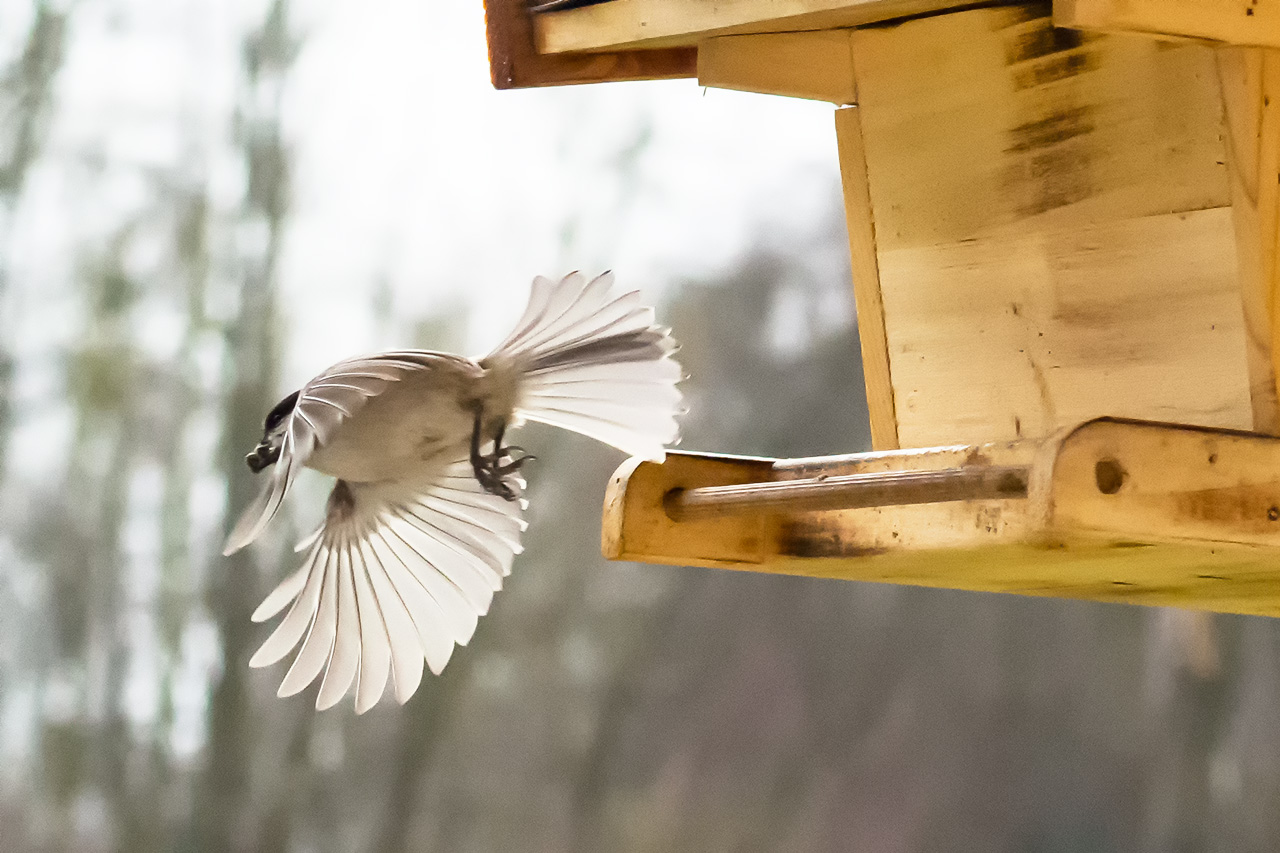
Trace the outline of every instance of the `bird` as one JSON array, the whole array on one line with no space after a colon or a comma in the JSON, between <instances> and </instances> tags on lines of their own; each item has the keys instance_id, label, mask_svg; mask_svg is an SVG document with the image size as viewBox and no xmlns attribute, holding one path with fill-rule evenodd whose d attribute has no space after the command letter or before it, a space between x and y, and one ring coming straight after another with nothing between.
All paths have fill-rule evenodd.
<instances>
[{"instance_id":1,"label":"bird","mask_svg":"<svg viewBox=\"0 0 1280 853\"><path fill-rule=\"evenodd\" d=\"M276 693L292 696L321 678L315 708L326 710L354 691L355 713L364 714L390 692L401 705L415 695L426 669L439 676L457 646L466 645L512 568L526 526L523 467L534 457L505 441L509 430L531 420L583 434L637 457L660 462L679 437L679 418L684 412L676 341L635 290L615 296L612 271L589 279L577 271L557 280L537 276L516 328L488 355L478 358L420 349L392 350L339 361L284 398L265 417L262 438L244 460L255 476L268 471L264 486L230 531L223 554L229 556L258 539L275 515L302 467L335 477L320 527L296 545L302 565L271 591L250 618L255 624L287 612L248 662L251 667L270 667L298 649Z\"/></svg>"}]
</instances>

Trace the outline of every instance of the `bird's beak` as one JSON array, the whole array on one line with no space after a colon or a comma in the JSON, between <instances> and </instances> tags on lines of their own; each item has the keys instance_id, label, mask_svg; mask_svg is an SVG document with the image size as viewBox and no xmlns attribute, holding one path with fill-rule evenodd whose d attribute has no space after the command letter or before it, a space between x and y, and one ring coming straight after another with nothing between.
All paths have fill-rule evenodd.
<instances>
[{"instance_id":1,"label":"bird's beak","mask_svg":"<svg viewBox=\"0 0 1280 853\"><path fill-rule=\"evenodd\" d=\"M277 461L280 452L264 442L257 444L254 451L245 457L245 462L255 475Z\"/></svg>"}]
</instances>

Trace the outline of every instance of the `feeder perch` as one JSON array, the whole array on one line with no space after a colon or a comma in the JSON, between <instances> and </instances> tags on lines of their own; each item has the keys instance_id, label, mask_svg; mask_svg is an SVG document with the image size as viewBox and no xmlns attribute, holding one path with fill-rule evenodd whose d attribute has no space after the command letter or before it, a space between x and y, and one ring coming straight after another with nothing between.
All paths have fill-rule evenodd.
<instances>
[{"instance_id":1,"label":"feeder perch","mask_svg":"<svg viewBox=\"0 0 1280 853\"><path fill-rule=\"evenodd\" d=\"M629 461L613 477L604 509L604 553L617 559L1280 615L1280 407L1276 391L1280 335L1280 0L1060 0L1054 3L977 6L944 0L616 0L533 13L519 0L487 0L491 66L498 88L682 77L710 86L826 101L835 105L835 151L840 160L874 453L778 461L672 452L663 464Z\"/></svg>"}]
</instances>

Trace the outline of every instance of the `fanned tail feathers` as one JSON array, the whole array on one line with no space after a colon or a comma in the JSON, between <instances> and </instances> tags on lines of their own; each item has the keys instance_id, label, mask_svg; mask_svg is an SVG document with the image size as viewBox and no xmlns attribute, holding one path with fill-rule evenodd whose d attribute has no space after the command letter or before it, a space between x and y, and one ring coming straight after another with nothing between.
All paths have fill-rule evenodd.
<instances>
[{"instance_id":1,"label":"fanned tail feathers","mask_svg":"<svg viewBox=\"0 0 1280 853\"><path fill-rule=\"evenodd\" d=\"M556 282L542 277L535 278L529 303L514 332L485 360L508 359L520 372L516 413L524 418L565 428L599 440L635 456L661 461L665 447L678 439L677 415L681 414L681 395L676 386L683 374L673 356L678 346L667 329L654 325L654 309L640 304L638 291L611 298L612 272L590 280L576 272Z\"/></svg>"}]
</instances>

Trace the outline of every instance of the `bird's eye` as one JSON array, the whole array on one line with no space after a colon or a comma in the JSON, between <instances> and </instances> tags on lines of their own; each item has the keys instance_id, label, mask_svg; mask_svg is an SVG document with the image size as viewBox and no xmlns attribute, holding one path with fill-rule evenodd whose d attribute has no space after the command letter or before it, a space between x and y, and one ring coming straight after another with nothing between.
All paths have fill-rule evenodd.
<instances>
[{"instance_id":1,"label":"bird's eye","mask_svg":"<svg viewBox=\"0 0 1280 853\"><path fill-rule=\"evenodd\" d=\"M295 391L280 401L270 412L267 416L264 425L265 431L270 432L294 410L299 396L299 392Z\"/></svg>"}]
</instances>

